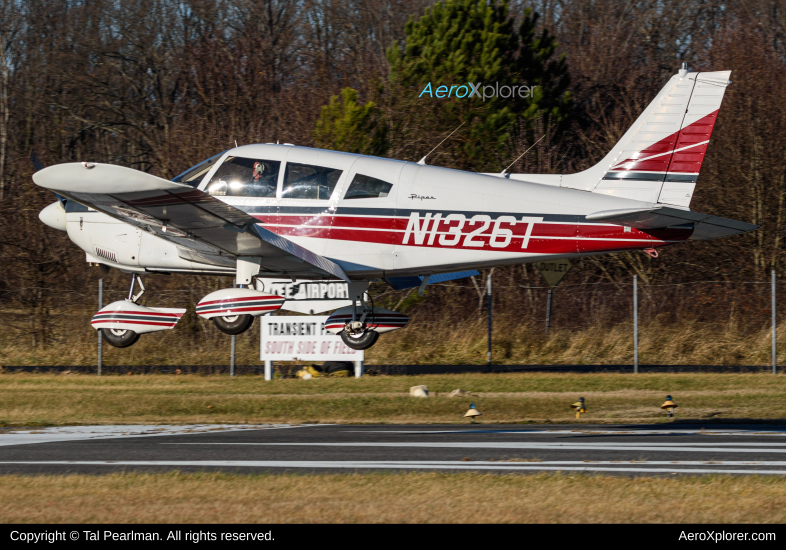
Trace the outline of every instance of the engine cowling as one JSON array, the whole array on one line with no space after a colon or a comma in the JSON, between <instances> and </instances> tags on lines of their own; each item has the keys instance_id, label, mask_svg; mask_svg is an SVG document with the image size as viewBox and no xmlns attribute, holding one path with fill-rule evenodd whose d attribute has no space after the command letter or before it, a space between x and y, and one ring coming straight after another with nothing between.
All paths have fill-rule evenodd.
<instances>
[{"instance_id":1,"label":"engine cowling","mask_svg":"<svg viewBox=\"0 0 786 550\"><path fill-rule=\"evenodd\" d=\"M245 288L230 288L213 292L202 298L196 307L196 312L201 318L209 319L216 317L243 315L260 316L280 309L285 301L284 297Z\"/></svg>"}]
</instances>

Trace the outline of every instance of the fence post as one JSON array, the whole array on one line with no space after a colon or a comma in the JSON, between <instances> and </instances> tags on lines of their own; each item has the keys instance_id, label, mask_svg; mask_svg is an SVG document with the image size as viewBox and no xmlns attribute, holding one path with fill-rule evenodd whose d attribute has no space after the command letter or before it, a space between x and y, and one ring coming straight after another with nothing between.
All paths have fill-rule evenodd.
<instances>
[{"instance_id":1,"label":"fence post","mask_svg":"<svg viewBox=\"0 0 786 550\"><path fill-rule=\"evenodd\" d=\"M487 283L488 309L488 334L487 341L488 339L487 359L488 371L491 372L492 356L492 325L493 321L492 314L492 272L489 272Z\"/></svg>"},{"instance_id":2,"label":"fence post","mask_svg":"<svg viewBox=\"0 0 786 550\"><path fill-rule=\"evenodd\" d=\"M545 330L546 335L548 335L550 326L550 320L552 308L553 289L549 288L547 296L547 310Z\"/></svg>"},{"instance_id":3,"label":"fence post","mask_svg":"<svg viewBox=\"0 0 786 550\"><path fill-rule=\"evenodd\" d=\"M777 353L776 330L777 323L776 310L776 274L775 269L772 269L771 276L771 293L772 325L772 373L777 374Z\"/></svg>"},{"instance_id":4,"label":"fence post","mask_svg":"<svg viewBox=\"0 0 786 550\"><path fill-rule=\"evenodd\" d=\"M267 358L264 362L264 379L267 381L271 381L273 378L273 361ZM264 324L260 317L260 347L261 345L263 336L262 332L264 329ZM271 316L273 312L269 312L264 315Z\"/></svg>"},{"instance_id":5,"label":"fence post","mask_svg":"<svg viewBox=\"0 0 786 550\"><path fill-rule=\"evenodd\" d=\"M102 342L103 340L101 330L97 330L98 336L98 360L97 373L100 377L102 369ZM101 311L103 304L103 279L99 277L98 288L98 310Z\"/></svg>"},{"instance_id":6,"label":"fence post","mask_svg":"<svg viewBox=\"0 0 786 550\"><path fill-rule=\"evenodd\" d=\"M236 339L236 335L232 334L231 337L231 347L230 370L230 376L234 378L235 370L235 351Z\"/></svg>"},{"instance_id":7,"label":"fence post","mask_svg":"<svg viewBox=\"0 0 786 550\"><path fill-rule=\"evenodd\" d=\"M637 281L637 275L633 275L633 308L634 330L634 373L638 373L638 304Z\"/></svg>"}]
</instances>

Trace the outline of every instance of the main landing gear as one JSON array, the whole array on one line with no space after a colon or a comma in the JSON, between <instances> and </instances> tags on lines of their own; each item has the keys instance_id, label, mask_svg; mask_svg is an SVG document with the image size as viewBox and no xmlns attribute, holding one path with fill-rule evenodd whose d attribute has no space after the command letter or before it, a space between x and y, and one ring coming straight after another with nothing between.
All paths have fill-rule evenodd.
<instances>
[{"instance_id":1,"label":"main landing gear","mask_svg":"<svg viewBox=\"0 0 786 550\"><path fill-rule=\"evenodd\" d=\"M236 335L244 333L253 326L254 317L250 315L230 315L232 316L213 317L212 320L218 330L229 335Z\"/></svg>"},{"instance_id":2,"label":"main landing gear","mask_svg":"<svg viewBox=\"0 0 786 550\"><path fill-rule=\"evenodd\" d=\"M375 322L375 312L373 306L369 307L362 301L360 307L353 303L352 310L352 318L345 323L344 328L339 334L345 345L356 350L364 350L373 346L379 338L379 332L376 331L377 325Z\"/></svg>"},{"instance_id":3,"label":"main landing gear","mask_svg":"<svg viewBox=\"0 0 786 550\"><path fill-rule=\"evenodd\" d=\"M356 330L354 333L351 328L345 328L340 334L342 341L349 347L356 350L364 350L373 346L379 338L379 333L374 330Z\"/></svg>"},{"instance_id":4,"label":"main landing gear","mask_svg":"<svg viewBox=\"0 0 786 550\"><path fill-rule=\"evenodd\" d=\"M125 348L130 346L137 342L140 336L141 335L129 329L119 329L101 328L100 331L104 341L113 346L119 348Z\"/></svg>"},{"instance_id":5,"label":"main landing gear","mask_svg":"<svg viewBox=\"0 0 786 550\"><path fill-rule=\"evenodd\" d=\"M211 319L218 330L226 334L235 335L244 333L252 326L255 317L276 311L283 305L285 299L279 296L258 291L251 288L236 287L216 291L209 294L200 300L196 307L196 314L205 319Z\"/></svg>"},{"instance_id":6,"label":"main landing gear","mask_svg":"<svg viewBox=\"0 0 786 550\"><path fill-rule=\"evenodd\" d=\"M355 350L363 350L368 349L374 345L378 339L380 334L405 327L408 322L409 317L393 311L373 306L373 301L367 292L368 282L349 282L349 289L350 298L352 305L339 309L330 316L325 324L326 330L340 336L344 344L348 347Z\"/></svg>"}]
</instances>

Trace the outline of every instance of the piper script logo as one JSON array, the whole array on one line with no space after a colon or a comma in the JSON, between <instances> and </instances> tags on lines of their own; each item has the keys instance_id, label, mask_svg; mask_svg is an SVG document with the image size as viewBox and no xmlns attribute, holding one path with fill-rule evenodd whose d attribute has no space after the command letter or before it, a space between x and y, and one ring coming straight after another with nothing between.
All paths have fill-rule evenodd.
<instances>
[{"instance_id":1,"label":"piper script logo","mask_svg":"<svg viewBox=\"0 0 786 550\"><path fill-rule=\"evenodd\" d=\"M513 97L528 98L533 96L538 86L516 85L513 86L505 85L500 86L497 81L492 85L483 86L481 82L476 84L470 83L460 86L452 85L448 87L447 85L440 85L434 90L430 81L418 96L419 98L426 94L430 97L445 98L455 97L461 99L465 98L480 97L484 102L488 99L499 98L509 98Z\"/></svg>"},{"instance_id":2,"label":"piper script logo","mask_svg":"<svg viewBox=\"0 0 786 550\"><path fill-rule=\"evenodd\" d=\"M516 238L521 240L520 249L526 249L535 223L543 221L543 217L532 217L524 216L519 219L509 215L502 215L493 220L490 215L479 214L467 219L464 214L452 213L443 218L441 213L427 213L421 218L419 212L413 212L410 216L403 238L402 244L423 245L432 246L437 242L439 246L450 247L456 246L474 248L483 248L487 247L501 249L509 247ZM465 234L464 230L465 226L476 227Z\"/></svg>"}]
</instances>

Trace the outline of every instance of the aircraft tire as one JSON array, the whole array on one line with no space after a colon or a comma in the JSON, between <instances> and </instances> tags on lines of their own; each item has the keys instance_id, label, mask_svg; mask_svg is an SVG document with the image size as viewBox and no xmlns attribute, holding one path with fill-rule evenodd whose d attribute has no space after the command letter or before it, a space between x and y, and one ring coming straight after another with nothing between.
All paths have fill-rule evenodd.
<instances>
[{"instance_id":1,"label":"aircraft tire","mask_svg":"<svg viewBox=\"0 0 786 550\"><path fill-rule=\"evenodd\" d=\"M373 330L368 330L359 336L350 335L347 331L342 331L340 335L344 344L353 349L358 350L364 350L373 346L379 337L379 333Z\"/></svg>"},{"instance_id":2,"label":"aircraft tire","mask_svg":"<svg viewBox=\"0 0 786 550\"><path fill-rule=\"evenodd\" d=\"M248 330L253 325L254 317L250 315L235 315L237 316L213 317L212 319L216 327L222 332L226 334L233 335L241 334Z\"/></svg>"},{"instance_id":3,"label":"aircraft tire","mask_svg":"<svg viewBox=\"0 0 786 550\"><path fill-rule=\"evenodd\" d=\"M121 348L125 348L131 346L139 339L140 335L134 331L130 330L119 330L102 328L100 330L102 337L106 342L114 347Z\"/></svg>"}]
</instances>

